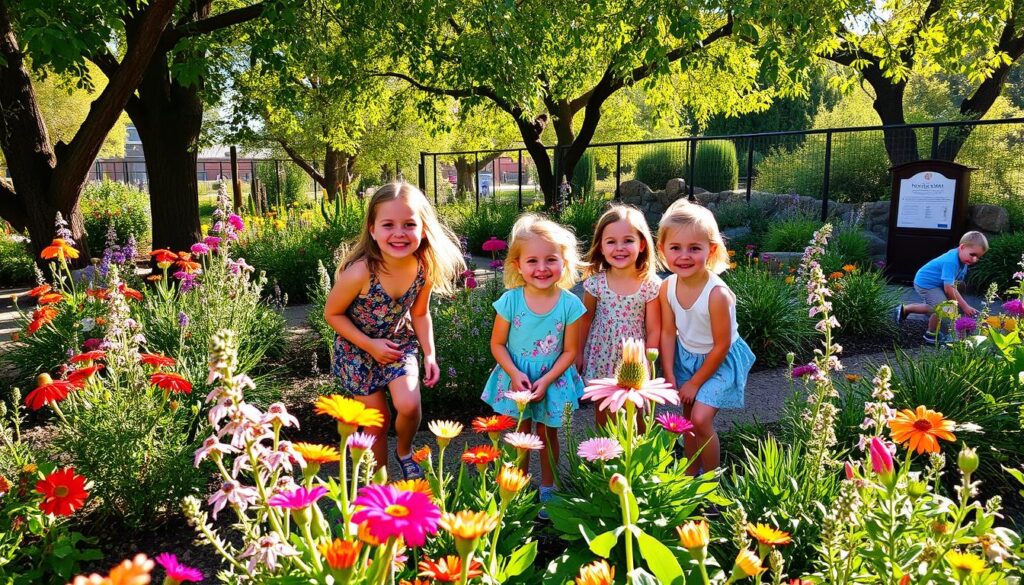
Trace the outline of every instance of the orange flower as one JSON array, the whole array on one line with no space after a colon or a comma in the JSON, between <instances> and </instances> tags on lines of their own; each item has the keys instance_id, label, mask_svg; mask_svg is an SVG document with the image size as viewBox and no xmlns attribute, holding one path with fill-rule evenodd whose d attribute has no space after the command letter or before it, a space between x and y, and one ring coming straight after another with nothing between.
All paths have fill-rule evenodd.
<instances>
[{"instance_id":1,"label":"orange flower","mask_svg":"<svg viewBox=\"0 0 1024 585\"><path fill-rule=\"evenodd\" d=\"M399 585L432 585L432 581L425 579L423 580L416 578L412 580L401 580Z\"/></svg>"},{"instance_id":2,"label":"orange flower","mask_svg":"<svg viewBox=\"0 0 1024 585\"><path fill-rule=\"evenodd\" d=\"M120 283L119 290L125 297L130 298L137 301L142 301L142 295L140 291L133 289L129 287L123 283Z\"/></svg>"},{"instance_id":3,"label":"orange flower","mask_svg":"<svg viewBox=\"0 0 1024 585\"><path fill-rule=\"evenodd\" d=\"M847 264L842 267L843 272L850 273L856 272L857 268L855 265L851 264Z\"/></svg>"},{"instance_id":4,"label":"orange flower","mask_svg":"<svg viewBox=\"0 0 1024 585\"><path fill-rule=\"evenodd\" d=\"M395 488L401 491L419 493L425 494L428 498L433 498L433 493L429 483L423 479L407 479L403 480L398 480L392 483Z\"/></svg>"},{"instance_id":5,"label":"orange flower","mask_svg":"<svg viewBox=\"0 0 1024 585\"><path fill-rule=\"evenodd\" d=\"M834 280L841 279L844 275L844 273L840 271L835 271L830 274L829 277L830 280Z\"/></svg>"},{"instance_id":6,"label":"orange flower","mask_svg":"<svg viewBox=\"0 0 1024 585\"><path fill-rule=\"evenodd\" d=\"M52 241L51 245L43 249L40 255L42 259L50 259L57 258L62 262L68 259L77 259L80 253L63 239L57 238Z\"/></svg>"},{"instance_id":7,"label":"orange flower","mask_svg":"<svg viewBox=\"0 0 1024 585\"><path fill-rule=\"evenodd\" d=\"M430 457L432 453L430 447L426 445L424 445L413 453L412 456L413 461L419 464L425 461Z\"/></svg>"},{"instance_id":8,"label":"orange flower","mask_svg":"<svg viewBox=\"0 0 1024 585\"><path fill-rule=\"evenodd\" d=\"M51 377L47 374L43 373L36 377L37 387L28 394L25 399L25 403L31 410L38 410L48 404L53 404L61 401L67 397L68 393L76 389L73 384L64 380L53 381Z\"/></svg>"},{"instance_id":9,"label":"orange flower","mask_svg":"<svg viewBox=\"0 0 1024 585\"><path fill-rule=\"evenodd\" d=\"M472 426L475 432L480 433L484 433L501 432L512 429L516 423L516 419L506 415L493 415L485 417L477 417L472 422Z\"/></svg>"},{"instance_id":10,"label":"orange flower","mask_svg":"<svg viewBox=\"0 0 1024 585\"><path fill-rule=\"evenodd\" d=\"M861 380L863 376L856 374L845 374L845 377L847 381L851 383L855 383Z\"/></svg>"},{"instance_id":11,"label":"orange flower","mask_svg":"<svg viewBox=\"0 0 1024 585\"><path fill-rule=\"evenodd\" d=\"M151 255L158 264L165 264L168 266L177 260L178 256L172 251L165 249L158 249L151 252Z\"/></svg>"},{"instance_id":12,"label":"orange flower","mask_svg":"<svg viewBox=\"0 0 1024 585\"><path fill-rule=\"evenodd\" d=\"M145 353L139 353L141 364L153 366L158 370L162 367L173 367L176 363L175 359L161 354Z\"/></svg>"},{"instance_id":13,"label":"orange flower","mask_svg":"<svg viewBox=\"0 0 1024 585\"><path fill-rule=\"evenodd\" d=\"M331 462L337 462L341 459L338 451L335 447L309 443L305 442L293 443L293 447L303 458L308 463L314 463L321 464Z\"/></svg>"},{"instance_id":14,"label":"orange flower","mask_svg":"<svg viewBox=\"0 0 1024 585\"><path fill-rule=\"evenodd\" d=\"M79 388L84 387L87 382L98 372L105 367L101 364L96 364L96 365L80 368L69 373L67 377L67 381Z\"/></svg>"},{"instance_id":15,"label":"orange flower","mask_svg":"<svg viewBox=\"0 0 1024 585\"><path fill-rule=\"evenodd\" d=\"M335 540L329 543L321 544L318 548L321 554L332 569L350 569L355 563L364 543L357 541L347 541L336 538Z\"/></svg>"},{"instance_id":16,"label":"orange flower","mask_svg":"<svg viewBox=\"0 0 1024 585\"><path fill-rule=\"evenodd\" d=\"M498 526L500 518L497 513L491 514L484 512L476 512L468 510L463 510L455 513L445 513L440 521L439 525L456 539L466 541L474 541L492 531Z\"/></svg>"},{"instance_id":17,"label":"orange flower","mask_svg":"<svg viewBox=\"0 0 1024 585\"><path fill-rule=\"evenodd\" d=\"M187 274L193 274L198 273L201 268L201 264L193 261L187 260L179 260L176 264L179 269Z\"/></svg>"},{"instance_id":18,"label":"orange flower","mask_svg":"<svg viewBox=\"0 0 1024 585\"><path fill-rule=\"evenodd\" d=\"M500 451L489 445L479 445L471 448L465 451L462 456L462 461L467 464L472 464L480 466L489 464L500 456Z\"/></svg>"},{"instance_id":19,"label":"orange flower","mask_svg":"<svg viewBox=\"0 0 1024 585\"><path fill-rule=\"evenodd\" d=\"M779 530L765 524L754 524L748 523L746 527L747 533L758 541L761 546L775 546L789 544L792 540L789 533Z\"/></svg>"},{"instance_id":20,"label":"orange flower","mask_svg":"<svg viewBox=\"0 0 1024 585\"><path fill-rule=\"evenodd\" d=\"M30 296L36 297L47 294L52 290L50 285L46 284L42 284L31 289L27 294Z\"/></svg>"},{"instance_id":21,"label":"orange flower","mask_svg":"<svg viewBox=\"0 0 1024 585\"><path fill-rule=\"evenodd\" d=\"M614 582L614 568L609 566L606 560L602 559L581 567L580 574L575 580L576 585L612 585Z\"/></svg>"},{"instance_id":22,"label":"orange flower","mask_svg":"<svg viewBox=\"0 0 1024 585\"><path fill-rule=\"evenodd\" d=\"M358 527L358 531L357 535L359 540L367 545L375 547L380 545L381 541L372 535L370 531L368 522L363 522Z\"/></svg>"},{"instance_id":23,"label":"orange flower","mask_svg":"<svg viewBox=\"0 0 1024 585\"><path fill-rule=\"evenodd\" d=\"M43 305L55 304L60 302L64 300L63 294L59 293L50 293L39 296L37 300L38 304Z\"/></svg>"},{"instance_id":24,"label":"orange flower","mask_svg":"<svg viewBox=\"0 0 1024 585\"><path fill-rule=\"evenodd\" d=\"M502 467L497 476L497 482L500 488L500 494L503 499L510 498L523 489L529 482L530 476L517 467L507 465Z\"/></svg>"},{"instance_id":25,"label":"orange flower","mask_svg":"<svg viewBox=\"0 0 1024 585\"><path fill-rule=\"evenodd\" d=\"M952 432L955 427L953 421L946 420L941 413L930 410L923 406L918 406L915 410L903 409L888 423L892 433L892 437L895 442L902 444L909 442L908 448L919 454L927 452L937 454L940 450L938 440L955 441L955 436Z\"/></svg>"},{"instance_id":26,"label":"orange flower","mask_svg":"<svg viewBox=\"0 0 1024 585\"><path fill-rule=\"evenodd\" d=\"M133 559L124 561L110 571L109 578L111 585L148 585L151 579L150 574L154 566L154 562L146 557L146 555L139 553Z\"/></svg>"},{"instance_id":27,"label":"orange flower","mask_svg":"<svg viewBox=\"0 0 1024 585\"><path fill-rule=\"evenodd\" d=\"M87 296L95 298L99 300L104 300L108 298L109 292L105 289L90 289L85 290Z\"/></svg>"},{"instance_id":28,"label":"orange flower","mask_svg":"<svg viewBox=\"0 0 1024 585\"><path fill-rule=\"evenodd\" d=\"M75 364L82 363L91 363L91 362L105 358L105 352L101 350L93 350L72 356L69 360L69 363Z\"/></svg>"},{"instance_id":29,"label":"orange flower","mask_svg":"<svg viewBox=\"0 0 1024 585\"><path fill-rule=\"evenodd\" d=\"M742 549L739 553L735 561L730 581L736 581L744 578L757 576L767 569L762 566L760 558L752 551L748 549Z\"/></svg>"},{"instance_id":30,"label":"orange flower","mask_svg":"<svg viewBox=\"0 0 1024 585\"><path fill-rule=\"evenodd\" d=\"M7 493L11 489L11 485L8 480L4 477L0 475L0 495Z\"/></svg>"},{"instance_id":31,"label":"orange flower","mask_svg":"<svg viewBox=\"0 0 1024 585\"><path fill-rule=\"evenodd\" d=\"M448 555L441 558L436 562L428 558L420 562L418 566L420 571L418 576L431 578L441 582L446 582L453 583L458 582L461 576L462 563L460 557L453 555ZM471 579L482 575L482 564L478 561L473 560L470 565L466 576Z\"/></svg>"}]
</instances>

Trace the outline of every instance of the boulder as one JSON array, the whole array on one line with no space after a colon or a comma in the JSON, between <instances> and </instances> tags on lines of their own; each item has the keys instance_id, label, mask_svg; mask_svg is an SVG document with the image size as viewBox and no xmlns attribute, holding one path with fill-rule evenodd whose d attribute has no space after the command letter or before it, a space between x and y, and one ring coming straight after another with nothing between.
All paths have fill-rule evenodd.
<instances>
[{"instance_id":1,"label":"boulder","mask_svg":"<svg viewBox=\"0 0 1024 585\"><path fill-rule=\"evenodd\" d=\"M990 234L998 234L1009 230L1009 216L1006 209L999 206L988 204L976 204L970 206L968 212L970 229L978 230Z\"/></svg>"},{"instance_id":2,"label":"boulder","mask_svg":"<svg viewBox=\"0 0 1024 585\"><path fill-rule=\"evenodd\" d=\"M668 181L665 187L664 193L666 198L670 198L673 201L686 194L686 184L684 179L680 178L673 178Z\"/></svg>"},{"instance_id":3,"label":"boulder","mask_svg":"<svg viewBox=\"0 0 1024 585\"><path fill-rule=\"evenodd\" d=\"M751 232L751 228L744 226L728 228L722 230L722 234L727 244L749 236Z\"/></svg>"},{"instance_id":4,"label":"boulder","mask_svg":"<svg viewBox=\"0 0 1024 585\"><path fill-rule=\"evenodd\" d=\"M887 239L871 232L863 232L868 241L869 245L869 252L872 256L885 255L887 248Z\"/></svg>"},{"instance_id":5,"label":"boulder","mask_svg":"<svg viewBox=\"0 0 1024 585\"><path fill-rule=\"evenodd\" d=\"M619 195L623 202L629 204L639 206L652 194L652 190L647 185L640 181L634 179L622 182L619 187Z\"/></svg>"},{"instance_id":6,"label":"boulder","mask_svg":"<svg viewBox=\"0 0 1024 585\"><path fill-rule=\"evenodd\" d=\"M683 190L677 191L673 191L668 188L664 191L660 191L656 193L658 199L658 203L661 208L665 209L677 200L681 198L685 198L687 195L684 184ZM670 183L670 184L677 179L673 179Z\"/></svg>"}]
</instances>

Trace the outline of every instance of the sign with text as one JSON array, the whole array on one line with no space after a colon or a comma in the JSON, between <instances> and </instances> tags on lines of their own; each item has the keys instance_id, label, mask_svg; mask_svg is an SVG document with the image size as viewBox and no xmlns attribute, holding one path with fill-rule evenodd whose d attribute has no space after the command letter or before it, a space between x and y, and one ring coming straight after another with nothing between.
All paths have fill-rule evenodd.
<instances>
[{"instance_id":1,"label":"sign with text","mask_svg":"<svg viewBox=\"0 0 1024 585\"><path fill-rule=\"evenodd\" d=\"M899 203L896 228L936 229L945 230L952 230L952 219L957 180L934 171L922 171L900 181L899 196Z\"/></svg>"}]
</instances>

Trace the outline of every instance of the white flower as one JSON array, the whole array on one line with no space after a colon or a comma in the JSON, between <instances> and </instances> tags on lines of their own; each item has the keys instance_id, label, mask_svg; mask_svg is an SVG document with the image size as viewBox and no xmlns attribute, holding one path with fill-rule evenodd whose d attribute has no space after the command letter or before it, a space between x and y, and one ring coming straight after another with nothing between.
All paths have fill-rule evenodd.
<instances>
[{"instance_id":1,"label":"white flower","mask_svg":"<svg viewBox=\"0 0 1024 585\"><path fill-rule=\"evenodd\" d=\"M96 322L94 318L90 317L86 317L81 320L81 327L83 332L88 332L93 330L96 326Z\"/></svg>"},{"instance_id":2,"label":"white flower","mask_svg":"<svg viewBox=\"0 0 1024 585\"><path fill-rule=\"evenodd\" d=\"M249 557L247 568L250 573L254 572L257 564L262 563L272 572L276 570L278 556L294 556L299 553L295 548L286 543L282 543L276 531L270 533L249 544L247 548L241 553L240 558Z\"/></svg>"}]
</instances>

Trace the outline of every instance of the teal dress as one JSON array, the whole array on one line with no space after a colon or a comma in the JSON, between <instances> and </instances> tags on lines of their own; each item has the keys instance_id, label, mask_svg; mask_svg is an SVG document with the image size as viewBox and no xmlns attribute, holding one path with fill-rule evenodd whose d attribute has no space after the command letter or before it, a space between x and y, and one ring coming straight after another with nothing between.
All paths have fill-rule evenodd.
<instances>
[{"instance_id":1,"label":"teal dress","mask_svg":"<svg viewBox=\"0 0 1024 585\"><path fill-rule=\"evenodd\" d=\"M534 381L544 375L561 355L566 327L584 315L587 309L575 294L564 290L553 309L541 315L535 313L527 306L523 287L506 291L493 305L498 313L511 324L506 346L516 367ZM571 410L577 410L585 385L573 364L559 378L549 385L545 398L527 406L523 417L553 428L562 427L563 411L566 404L571 405ZM516 417L519 413L516 403L504 395L511 387L511 379L499 365L494 368L487 382L481 398L498 413Z\"/></svg>"}]
</instances>

